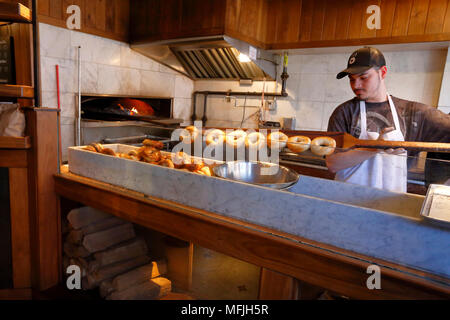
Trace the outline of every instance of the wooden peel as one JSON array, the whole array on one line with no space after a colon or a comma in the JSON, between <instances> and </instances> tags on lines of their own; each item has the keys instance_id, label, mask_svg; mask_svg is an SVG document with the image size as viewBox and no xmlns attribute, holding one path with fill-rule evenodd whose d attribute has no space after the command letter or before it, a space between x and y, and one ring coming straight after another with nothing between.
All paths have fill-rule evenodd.
<instances>
[{"instance_id":1,"label":"wooden peel","mask_svg":"<svg viewBox=\"0 0 450 320\"><path fill-rule=\"evenodd\" d=\"M400 141L394 141L372 140L362 140L358 139L347 133L343 133L343 143L341 148L345 149L360 148L376 148L380 149L399 148L403 148L407 150L414 151L443 152L450 152L450 143L424 142Z\"/></svg>"}]
</instances>

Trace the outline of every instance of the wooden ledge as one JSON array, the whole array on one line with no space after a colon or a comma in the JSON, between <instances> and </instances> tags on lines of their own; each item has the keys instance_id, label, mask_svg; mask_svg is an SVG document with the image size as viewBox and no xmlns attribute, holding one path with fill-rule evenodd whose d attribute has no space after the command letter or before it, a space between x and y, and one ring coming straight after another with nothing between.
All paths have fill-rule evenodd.
<instances>
[{"instance_id":1,"label":"wooden ledge","mask_svg":"<svg viewBox=\"0 0 450 320\"><path fill-rule=\"evenodd\" d=\"M34 98L34 89L32 86L18 85L10 85L0 84L0 96L4 97L21 98L25 98L30 99Z\"/></svg>"},{"instance_id":2,"label":"wooden ledge","mask_svg":"<svg viewBox=\"0 0 450 320\"><path fill-rule=\"evenodd\" d=\"M60 196L112 214L126 220L180 239L193 242L201 246L236 258L295 278L320 287L352 297L362 299L448 299L450 295L450 285L447 279L385 261L368 257L341 249L271 229L169 201L153 197L67 172L67 166L62 166L60 174L54 175L56 193ZM367 267L372 264L380 265L383 282L383 290L370 290L366 287Z\"/></svg>"},{"instance_id":3,"label":"wooden ledge","mask_svg":"<svg viewBox=\"0 0 450 320\"><path fill-rule=\"evenodd\" d=\"M23 22L32 23L32 15L31 10L22 4L18 3L0 2L0 21L9 22Z\"/></svg>"},{"instance_id":4,"label":"wooden ledge","mask_svg":"<svg viewBox=\"0 0 450 320\"><path fill-rule=\"evenodd\" d=\"M31 140L29 136L23 137L7 137L1 136L0 139L0 149L27 149L31 148Z\"/></svg>"}]
</instances>

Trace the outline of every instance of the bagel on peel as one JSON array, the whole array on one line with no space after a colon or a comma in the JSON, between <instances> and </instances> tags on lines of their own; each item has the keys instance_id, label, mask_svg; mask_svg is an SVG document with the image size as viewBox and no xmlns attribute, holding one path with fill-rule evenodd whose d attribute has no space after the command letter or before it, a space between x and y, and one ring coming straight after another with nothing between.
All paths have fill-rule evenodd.
<instances>
[{"instance_id":1,"label":"bagel on peel","mask_svg":"<svg viewBox=\"0 0 450 320\"><path fill-rule=\"evenodd\" d=\"M240 148L245 145L246 138L247 134L242 130L236 130L232 132L227 134L226 137L226 142L228 146L235 148Z\"/></svg>"},{"instance_id":2,"label":"bagel on peel","mask_svg":"<svg viewBox=\"0 0 450 320\"><path fill-rule=\"evenodd\" d=\"M311 152L317 155L322 156L326 156L332 154L334 151L336 146L336 142L333 138L322 136L323 137L318 137L314 138L311 142Z\"/></svg>"},{"instance_id":3,"label":"bagel on peel","mask_svg":"<svg viewBox=\"0 0 450 320\"><path fill-rule=\"evenodd\" d=\"M225 141L225 132L219 129L215 129L208 131L205 136L207 145L213 144L214 145L223 144Z\"/></svg>"},{"instance_id":4,"label":"bagel on peel","mask_svg":"<svg viewBox=\"0 0 450 320\"><path fill-rule=\"evenodd\" d=\"M293 136L288 138L287 146L292 152L299 153L306 151L310 148L311 143L311 139L308 137L298 135L300 136Z\"/></svg>"},{"instance_id":5,"label":"bagel on peel","mask_svg":"<svg viewBox=\"0 0 450 320\"><path fill-rule=\"evenodd\" d=\"M265 137L262 133L258 132L253 132L249 134L246 137L245 143L247 148L254 148L258 150L259 150L264 146L266 142L266 138Z\"/></svg>"},{"instance_id":6,"label":"bagel on peel","mask_svg":"<svg viewBox=\"0 0 450 320\"><path fill-rule=\"evenodd\" d=\"M180 135L180 140L187 144L192 143L196 140L199 134L199 130L194 126L187 126Z\"/></svg>"},{"instance_id":7,"label":"bagel on peel","mask_svg":"<svg viewBox=\"0 0 450 320\"><path fill-rule=\"evenodd\" d=\"M278 149L282 149L285 147L288 140L288 136L285 134L279 131L274 131L269 134L267 138L267 144L269 148L272 148L272 144L275 148L276 147L278 143Z\"/></svg>"}]
</instances>

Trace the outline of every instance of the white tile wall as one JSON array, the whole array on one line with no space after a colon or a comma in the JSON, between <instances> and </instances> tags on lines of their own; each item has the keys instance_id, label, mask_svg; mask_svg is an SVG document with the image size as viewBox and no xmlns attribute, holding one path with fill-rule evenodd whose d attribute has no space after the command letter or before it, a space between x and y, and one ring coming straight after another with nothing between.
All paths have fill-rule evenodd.
<instances>
[{"instance_id":1,"label":"white tile wall","mask_svg":"<svg viewBox=\"0 0 450 320\"><path fill-rule=\"evenodd\" d=\"M269 112L267 120L278 121L282 122L283 117L296 117L296 128L303 130L326 130L329 118L334 109L340 104L354 97L346 78L340 80L336 80L336 74L346 67L349 55L354 51L355 47L339 48L335 53L331 47L328 53L302 53L300 49L289 55L287 90L289 97L285 98L278 98L276 112ZM439 105L441 109L450 111L450 64L446 49L432 49L428 50L412 48L408 50L397 50L394 45L390 50L383 50L387 61L388 71L386 82L390 94L402 98L417 101L434 106ZM233 121L239 120L242 113L242 108L234 108L234 101L228 102L216 97L208 99L208 119L217 123L224 120ZM221 81L195 81L193 90L242 91L260 91L262 87L262 81L254 82L251 87L239 86L239 82ZM279 78L278 86L273 82L266 82L266 91L280 91L281 86ZM196 110L202 110L203 101L200 95ZM238 98L238 105L243 105L243 98ZM201 117L202 112L198 111L196 116ZM255 118L251 125L256 126ZM278 72L279 76L282 70L280 66Z\"/></svg>"},{"instance_id":2,"label":"white tile wall","mask_svg":"<svg viewBox=\"0 0 450 320\"><path fill-rule=\"evenodd\" d=\"M450 50L448 50L446 60L446 62L442 79L442 83L440 89L440 93L438 105L438 108L445 113L450 113Z\"/></svg>"},{"instance_id":3,"label":"white tile wall","mask_svg":"<svg viewBox=\"0 0 450 320\"><path fill-rule=\"evenodd\" d=\"M40 45L42 96L42 105L48 107L57 107L57 101L55 65L59 65L61 116L62 148L63 161L67 159L67 147L75 144L74 130L76 99L78 88L78 71L77 64L78 51L77 47L81 46L81 72L82 76L81 87L82 93L167 97L174 98L173 117L189 120L191 113L191 97L194 86L193 81L150 59L130 49L129 44L62 28L40 23Z\"/></svg>"}]
</instances>

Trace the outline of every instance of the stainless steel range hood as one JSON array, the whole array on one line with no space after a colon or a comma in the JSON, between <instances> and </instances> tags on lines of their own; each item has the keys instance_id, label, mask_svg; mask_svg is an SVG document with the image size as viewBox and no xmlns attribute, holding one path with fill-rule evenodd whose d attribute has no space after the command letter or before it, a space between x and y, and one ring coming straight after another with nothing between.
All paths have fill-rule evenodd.
<instances>
[{"instance_id":1,"label":"stainless steel range hood","mask_svg":"<svg viewBox=\"0 0 450 320\"><path fill-rule=\"evenodd\" d=\"M215 36L211 37L188 38L146 43L132 44L131 48L142 54L187 76L192 79L208 79L237 80L245 79L258 80L272 80L276 79L276 65L280 59L278 55L251 46L247 43L227 36ZM251 62L241 62L237 59L240 52L250 57Z\"/></svg>"}]
</instances>

